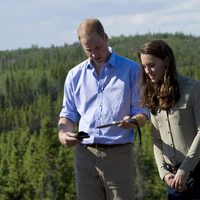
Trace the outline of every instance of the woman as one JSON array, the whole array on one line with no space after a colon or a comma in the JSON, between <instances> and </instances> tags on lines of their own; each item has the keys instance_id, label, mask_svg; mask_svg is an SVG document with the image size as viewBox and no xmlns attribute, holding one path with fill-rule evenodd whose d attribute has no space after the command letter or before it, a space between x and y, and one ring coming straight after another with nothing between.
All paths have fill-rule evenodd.
<instances>
[{"instance_id":1,"label":"woman","mask_svg":"<svg viewBox=\"0 0 200 200\"><path fill-rule=\"evenodd\" d=\"M177 72L174 55L171 48L163 40L152 40L145 43L141 48L139 55L142 71L141 85L142 91L142 106L146 106L151 111L151 120L153 127L153 133L154 155L161 179L165 181L168 186L167 195L170 200L175 199L186 200L195 199L200 199L200 169L199 165L200 157L200 82L187 77L182 76Z\"/></svg>"}]
</instances>

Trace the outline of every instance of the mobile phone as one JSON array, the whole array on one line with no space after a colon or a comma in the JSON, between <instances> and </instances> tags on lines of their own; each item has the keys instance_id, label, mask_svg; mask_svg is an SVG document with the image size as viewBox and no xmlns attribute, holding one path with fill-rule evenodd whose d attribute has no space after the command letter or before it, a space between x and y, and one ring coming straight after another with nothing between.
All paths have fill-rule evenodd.
<instances>
[{"instance_id":1,"label":"mobile phone","mask_svg":"<svg viewBox=\"0 0 200 200\"><path fill-rule=\"evenodd\" d=\"M79 131L81 132L78 132L76 136L75 135L76 138L81 140L85 138L89 138L91 136L87 135L89 134L83 131Z\"/></svg>"}]
</instances>

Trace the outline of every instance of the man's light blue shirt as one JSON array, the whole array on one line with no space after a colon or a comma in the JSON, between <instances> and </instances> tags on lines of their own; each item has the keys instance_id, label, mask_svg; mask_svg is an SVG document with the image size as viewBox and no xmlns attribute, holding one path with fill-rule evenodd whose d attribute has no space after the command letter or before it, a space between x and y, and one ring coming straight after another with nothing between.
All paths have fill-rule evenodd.
<instances>
[{"instance_id":1,"label":"man's light blue shirt","mask_svg":"<svg viewBox=\"0 0 200 200\"><path fill-rule=\"evenodd\" d=\"M59 117L65 117L78 124L79 124L79 131L87 132L91 137L88 139L84 139L82 143L87 144L95 143L110 144L115 144L132 143L134 138L134 129L123 129L115 126L99 129L94 127L114 121L122 120L124 116L133 116L139 113L144 113L148 116L148 112L146 109L139 107L139 86L140 68L138 64L133 61L120 56L112 52L108 61L102 68L98 76L89 58L70 70L65 80L64 89L63 106Z\"/></svg>"}]
</instances>

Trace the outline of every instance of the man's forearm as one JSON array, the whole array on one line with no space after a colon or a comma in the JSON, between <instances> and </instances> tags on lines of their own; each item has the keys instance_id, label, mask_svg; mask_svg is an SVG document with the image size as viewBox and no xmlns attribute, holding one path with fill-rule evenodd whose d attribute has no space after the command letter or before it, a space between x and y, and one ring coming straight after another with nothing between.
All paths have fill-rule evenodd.
<instances>
[{"instance_id":1,"label":"man's forearm","mask_svg":"<svg viewBox=\"0 0 200 200\"><path fill-rule=\"evenodd\" d=\"M75 124L70 120L66 118L62 117L59 119L58 126L59 133L60 131L65 132L73 132Z\"/></svg>"}]
</instances>

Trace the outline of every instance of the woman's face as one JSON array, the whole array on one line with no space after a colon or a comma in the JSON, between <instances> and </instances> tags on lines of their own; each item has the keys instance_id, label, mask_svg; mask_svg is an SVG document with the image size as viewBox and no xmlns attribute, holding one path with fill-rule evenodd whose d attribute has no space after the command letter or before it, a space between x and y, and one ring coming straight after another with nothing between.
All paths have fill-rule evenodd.
<instances>
[{"instance_id":1,"label":"woman's face","mask_svg":"<svg viewBox=\"0 0 200 200\"><path fill-rule=\"evenodd\" d=\"M142 54L140 55L141 61L141 63L143 68L145 72L149 77L152 82L157 82L163 77L165 70L164 64L163 60L159 58L149 54Z\"/></svg>"}]
</instances>

